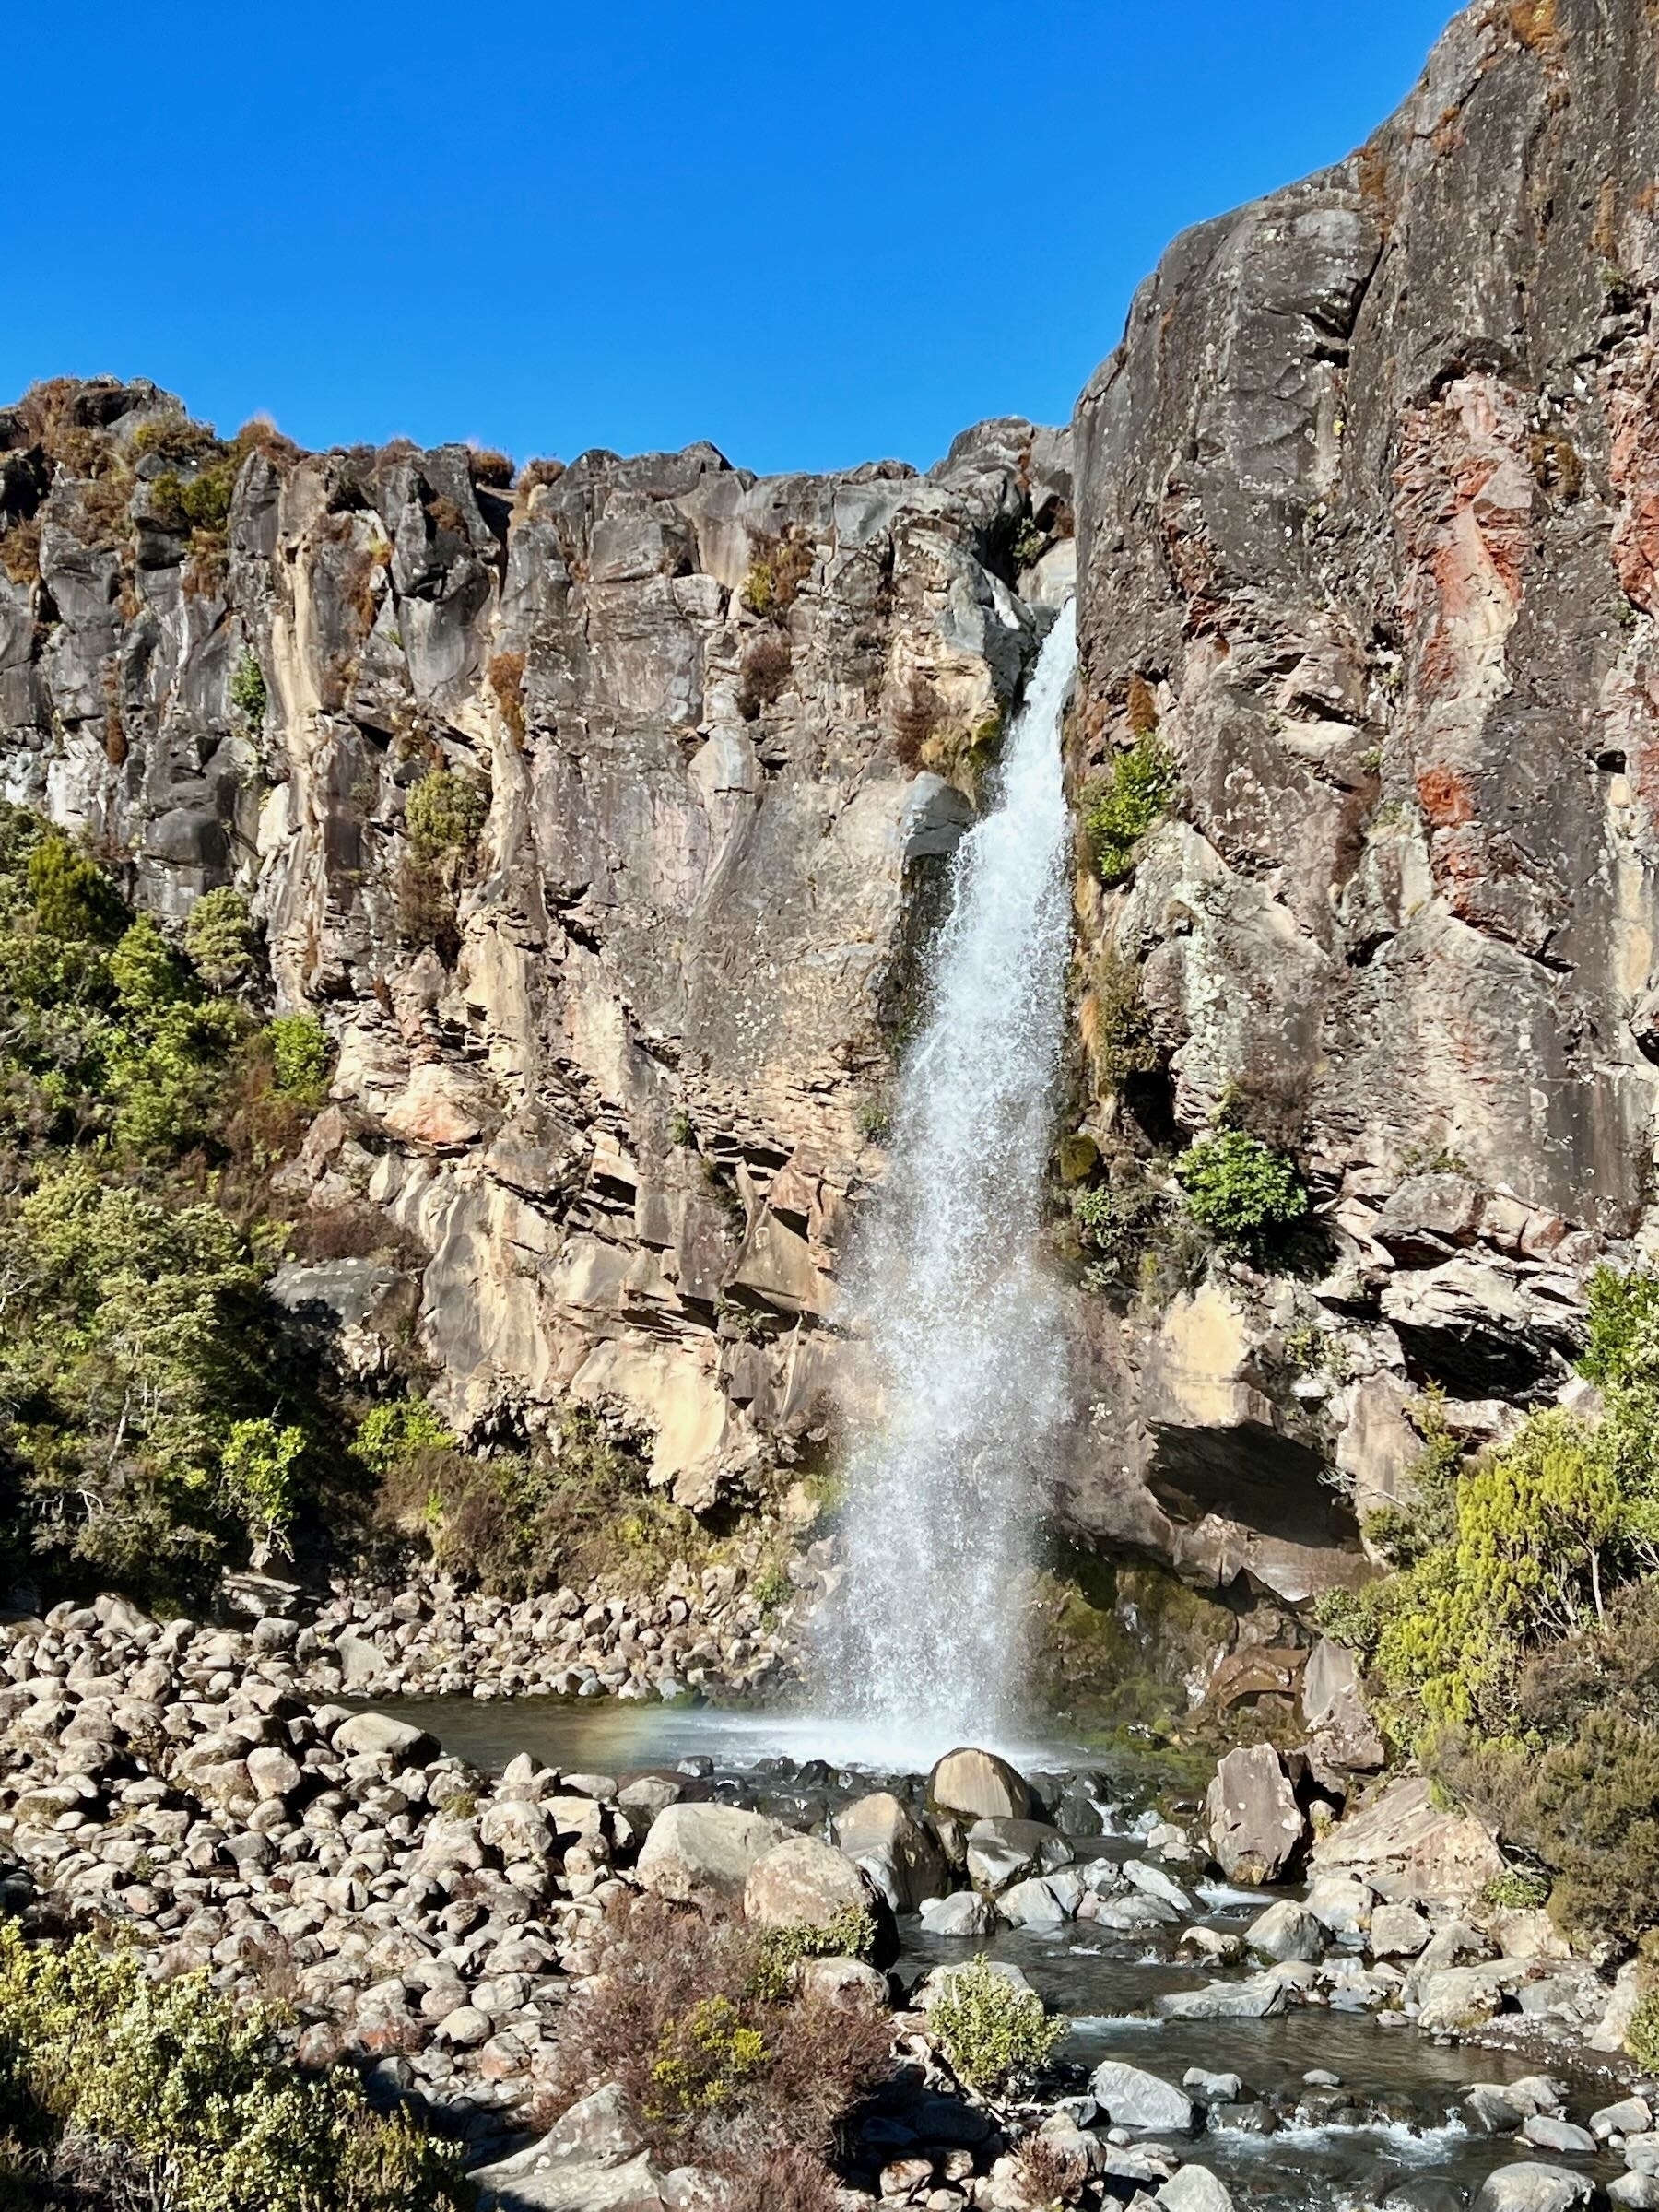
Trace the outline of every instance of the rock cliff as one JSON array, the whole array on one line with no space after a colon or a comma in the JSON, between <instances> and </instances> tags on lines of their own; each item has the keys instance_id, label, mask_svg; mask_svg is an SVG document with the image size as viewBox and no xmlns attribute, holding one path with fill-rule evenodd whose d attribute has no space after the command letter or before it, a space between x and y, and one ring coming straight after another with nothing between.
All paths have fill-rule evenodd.
<instances>
[{"instance_id":1,"label":"rock cliff","mask_svg":"<svg viewBox=\"0 0 1659 2212\"><path fill-rule=\"evenodd\" d=\"M1304 1281L1216 1283L1179 1300L1160 1324L1093 1313L1099 1418L1067 1480L1072 1512L1100 1534L1168 1546L1221 1581L1253 1559L1288 1596L1335 1571L1324 1544L1353 1534L1342 1490L1363 1507L1389 1492L1415 1446L1402 1416L1419 1385L1440 1384L1460 1433L1489 1435L1512 1404L1566 1385L1585 1267L1649 1226L1659 1006L1655 547L1659 120L1655 12L1637 0L1525 0L1470 7L1453 23L1407 105L1348 161L1181 238L1135 299L1124 340L1081 397L1076 423L1083 682L1072 747L1079 782L1153 718L1180 769L1179 800L1121 888L1079 875L1089 1130L1108 1153L1202 1128L1224 1107L1302 1156L1329 1237ZM1155 1072L1113 1087L1098 1049L1129 973L1157 1047Z\"/></svg>"},{"instance_id":2,"label":"rock cliff","mask_svg":"<svg viewBox=\"0 0 1659 2212\"><path fill-rule=\"evenodd\" d=\"M461 447L301 453L257 426L226 445L151 385L41 386L0 418L0 742L6 793L85 832L144 905L171 922L218 884L244 888L264 927L277 1002L321 1010L338 1052L332 1100L288 1178L324 1232L276 1283L287 1302L334 1310L353 1359L373 1368L377 1336L409 1324L408 1254L418 1277L418 1330L449 1415L470 1434L531 1428L567 1393L619 1408L652 1432L654 1473L697 1506L826 1418L825 1318L842 1210L874 1159L892 1041L908 1017L920 942L991 742L1039 637L1039 609L1069 578L1068 437L1006 420L967 433L930 475L883 463L834 477L754 478L707 446L627 461L604 452L513 472Z\"/></svg>"},{"instance_id":3,"label":"rock cliff","mask_svg":"<svg viewBox=\"0 0 1659 2212\"><path fill-rule=\"evenodd\" d=\"M149 384L48 384L0 416L0 747L6 791L86 831L163 920L229 881L253 897L278 1001L319 1009L339 1052L332 1102L288 1177L339 1253L286 1268L282 1295L335 1310L359 1362L412 1313L447 1412L475 1436L538 1425L567 1393L623 1408L651 1428L656 1475L699 1508L825 1430L834 1376L833 1284L860 1186L880 1172L883 1101L951 851L1076 553L1084 667L1068 743L1077 789L1153 725L1179 777L1170 815L1110 888L1079 855L1074 1135L1101 1171L1158 1181L1172 1150L1227 1111L1297 1153L1312 1189L1317 1233L1290 1274L1234 1264L1159 1297L1075 1299L1086 1407L1059 1482L1072 1534L1173 1560L1194 1584L1300 1599L1362 1570L1358 1516L1398 1486L1420 1388L1441 1385L1454 1431L1478 1438L1568 1382L1587 1268L1646 1233L1659 1058L1659 43L1644 0L1483 0L1453 22L1406 107L1350 160L1182 238L1135 300L1123 343L1083 394L1073 433L998 420L964 434L938 467L756 479L712 450L510 467L460 447L300 453L257 426L228 446ZM1129 1005L1148 1043L1127 1078L1105 1043ZM412 819L411 794L438 789L449 813Z\"/></svg>"}]
</instances>

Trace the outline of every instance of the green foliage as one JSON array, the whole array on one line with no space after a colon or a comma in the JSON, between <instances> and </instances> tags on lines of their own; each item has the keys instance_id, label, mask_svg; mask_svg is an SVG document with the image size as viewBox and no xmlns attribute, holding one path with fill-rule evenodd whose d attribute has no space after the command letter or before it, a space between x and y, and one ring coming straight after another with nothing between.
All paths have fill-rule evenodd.
<instances>
[{"instance_id":1,"label":"green foliage","mask_svg":"<svg viewBox=\"0 0 1659 2212\"><path fill-rule=\"evenodd\" d=\"M359 1423L350 1450L378 1477L384 1477L408 1464L422 1451L453 1451L457 1442L432 1407L423 1399L385 1400L372 1406Z\"/></svg>"},{"instance_id":2,"label":"green foliage","mask_svg":"<svg viewBox=\"0 0 1659 2212\"><path fill-rule=\"evenodd\" d=\"M871 1095L861 1099L855 1111L855 1122L861 1135L873 1144L887 1144L892 1133L892 1113L890 1104L885 1097Z\"/></svg>"},{"instance_id":3,"label":"green foliage","mask_svg":"<svg viewBox=\"0 0 1659 2212\"><path fill-rule=\"evenodd\" d=\"M326 1097L330 1054L329 1041L321 1022L310 1012L276 1017L265 1030L273 1053L274 1077L276 1089L307 1108L320 1107Z\"/></svg>"},{"instance_id":4,"label":"green foliage","mask_svg":"<svg viewBox=\"0 0 1659 2212\"><path fill-rule=\"evenodd\" d=\"M669 1135L671 1143L679 1147L690 1147L696 1144L696 1127L691 1116L683 1109L677 1109L671 1116L669 1124Z\"/></svg>"},{"instance_id":5,"label":"green foliage","mask_svg":"<svg viewBox=\"0 0 1659 2212\"><path fill-rule=\"evenodd\" d=\"M246 898L236 889L227 887L206 891L197 899L185 922L183 935L184 948L205 984L215 993L236 992L251 978L253 963L253 935L252 916Z\"/></svg>"},{"instance_id":6,"label":"green foliage","mask_svg":"<svg viewBox=\"0 0 1659 2212\"><path fill-rule=\"evenodd\" d=\"M1153 729L1139 735L1133 746L1116 755L1109 771L1090 781L1082 796L1082 824L1097 872L1104 884L1115 884L1131 871L1139 843L1167 814L1178 786L1178 770L1173 755Z\"/></svg>"},{"instance_id":7,"label":"green foliage","mask_svg":"<svg viewBox=\"0 0 1659 2212\"><path fill-rule=\"evenodd\" d=\"M1588 1287L1588 1341L1579 1363L1580 1373L1597 1384L1627 1388L1659 1372L1659 1277L1641 1270L1622 1274L1605 1265L1596 1268Z\"/></svg>"},{"instance_id":8,"label":"green foliage","mask_svg":"<svg viewBox=\"0 0 1659 2212\"><path fill-rule=\"evenodd\" d=\"M1479 1893L1479 1903L1488 1909L1521 1911L1540 1909L1548 1903L1551 1887L1548 1877L1529 1869L1512 1866L1488 1880Z\"/></svg>"},{"instance_id":9,"label":"green foliage","mask_svg":"<svg viewBox=\"0 0 1659 2212\"><path fill-rule=\"evenodd\" d=\"M771 2001L782 2000L790 1989L793 1968L803 1959L823 1958L869 1959L875 1948L878 1930L873 1914L865 1908L848 1905L823 1924L797 1924L766 1929L760 1937L752 1987L756 1994Z\"/></svg>"},{"instance_id":10,"label":"green foliage","mask_svg":"<svg viewBox=\"0 0 1659 2212\"><path fill-rule=\"evenodd\" d=\"M1016 1990L982 1955L947 1975L929 2011L929 2025L940 2037L946 2055L958 2077L983 2092L1019 2088L1040 2074L1069 2030L1069 2020L1047 2016L1041 1999L1034 1992Z\"/></svg>"},{"instance_id":11,"label":"green foliage","mask_svg":"<svg viewBox=\"0 0 1659 2212\"><path fill-rule=\"evenodd\" d=\"M0 1286L10 1324L0 1355L0 1446L17 1472L33 1549L148 1594L191 1588L253 1522L263 1527L261 1494L239 1487L258 1474L256 1446L279 1385L271 1368L274 1337L263 1293L267 1266L228 1215L210 1203L173 1206L126 1183L103 1182L90 1159L76 1159L43 1171L0 1235ZM241 1424L249 1423L238 1472L224 1469L223 1454ZM276 1497L267 1475L263 1498Z\"/></svg>"},{"instance_id":12,"label":"green foliage","mask_svg":"<svg viewBox=\"0 0 1659 2212\"><path fill-rule=\"evenodd\" d=\"M122 905L98 865L56 830L47 830L33 841L26 861L28 888L40 930L52 938L107 943L119 930L123 919Z\"/></svg>"},{"instance_id":13,"label":"green foliage","mask_svg":"<svg viewBox=\"0 0 1659 2212\"><path fill-rule=\"evenodd\" d=\"M406 805L406 826L413 853L418 859L432 860L446 856L470 853L477 844L489 812L488 794L474 782L445 769L434 769L409 791Z\"/></svg>"},{"instance_id":14,"label":"green foliage","mask_svg":"<svg viewBox=\"0 0 1659 2212\"><path fill-rule=\"evenodd\" d=\"M171 2212L437 2212L472 2201L453 2159L405 2119L374 2116L354 2075L308 2076L281 2057L276 2015L263 2007L241 2014L213 1992L205 1972L158 1983L147 1979L133 1951L102 1958L85 1936L60 1952L29 1946L13 1924L0 1924L0 2131L24 2148L48 2186L54 2157L64 2146L100 2148L132 2185L132 2202L165 2203ZM41 2203L69 2200L43 2192Z\"/></svg>"},{"instance_id":15,"label":"green foliage","mask_svg":"<svg viewBox=\"0 0 1659 2212\"><path fill-rule=\"evenodd\" d=\"M223 449L189 477L182 477L172 468L153 478L150 488L151 500L158 513L175 527L186 527L212 534L222 534L227 524L241 456L234 447Z\"/></svg>"},{"instance_id":16,"label":"green foliage","mask_svg":"<svg viewBox=\"0 0 1659 2212\"><path fill-rule=\"evenodd\" d=\"M255 729L263 724L268 702L267 686L260 663L252 651L244 653L230 679L229 694L231 704Z\"/></svg>"},{"instance_id":17,"label":"green foliage","mask_svg":"<svg viewBox=\"0 0 1659 2212\"><path fill-rule=\"evenodd\" d=\"M1141 991L1139 968L1110 947L1097 958L1090 979L1085 1020L1098 1082L1116 1089L1135 1077L1153 1073L1162 1065L1163 1059Z\"/></svg>"},{"instance_id":18,"label":"green foliage","mask_svg":"<svg viewBox=\"0 0 1659 2212\"><path fill-rule=\"evenodd\" d=\"M644 2115L650 2120L677 2124L729 2107L769 2070L774 2057L760 2030L747 2022L737 2006L723 1994L701 1999L664 2026L650 2077L652 2099Z\"/></svg>"},{"instance_id":19,"label":"green foliage","mask_svg":"<svg viewBox=\"0 0 1659 2212\"><path fill-rule=\"evenodd\" d=\"M225 1504L258 1547L291 1554L288 1539L298 1500L295 1467L305 1453L308 1440L303 1430L294 1426L280 1427L268 1418L234 1422L220 1451L220 1487Z\"/></svg>"},{"instance_id":20,"label":"green foliage","mask_svg":"<svg viewBox=\"0 0 1659 2212\"><path fill-rule=\"evenodd\" d=\"M1176 1163L1175 1176L1186 1195L1188 1212L1200 1226L1223 1244L1259 1246L1306 1215L1310 1200L1292 1160L1241 1128L1225 1128L1194 1143Z\"/></svg>"},{"instance_id":21,"label":"green foliage","mask_svg":"<svg viewBox=\"0 0 1659 2212\"><path fill-rule=\"evenodd\" d=\"M1631 2015L1625 2039L1624 2050L1644 2075L1659 2074L1659 1989L1649 1989L1640 1996Z\"/></svg>"}]
</instances>

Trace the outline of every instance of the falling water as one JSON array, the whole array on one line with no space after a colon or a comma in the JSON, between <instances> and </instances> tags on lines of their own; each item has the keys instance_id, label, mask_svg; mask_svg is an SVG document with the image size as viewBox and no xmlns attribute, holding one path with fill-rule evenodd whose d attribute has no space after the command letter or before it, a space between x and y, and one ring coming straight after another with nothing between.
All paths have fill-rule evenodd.
<instances>
[{"instance_id":1,"label":"falling water","mask_svg":"<svg viewBox=\"0 0 1659 2212\"><path fill-rule=\"evenodd\" d=\"M933 950L926 1023L901 1068L888 1174L873 1204L848 1300L853 1330L863 1345L877 1415L855 1447L850 1475L847 1572L833 1636L837 1697L893 1752L990 1737L1016 1722L1018 1583L1041 1507L1045 1454L1066 1406L1066 1364L1057 1295L1038 1260L1041 1195L1063 1022L1068 912L1065 862L1068 839L1059 732L1077 662L1074 608L1066 606L1043 645L1006 747L997 806L963 839L956 859L952 912Z\"/></svg>"}]
</instances>

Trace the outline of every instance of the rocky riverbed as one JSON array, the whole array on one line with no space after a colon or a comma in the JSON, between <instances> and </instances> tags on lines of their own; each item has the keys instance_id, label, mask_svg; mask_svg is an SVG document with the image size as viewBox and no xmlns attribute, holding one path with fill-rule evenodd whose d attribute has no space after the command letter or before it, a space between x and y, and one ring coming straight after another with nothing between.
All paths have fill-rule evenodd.
<instances>
[{"instance_id":1,"label":"rocky riverbed","mask_svg":"<svg viewBox=\"0 0 1659 2212\"><path fill-rule=\"evenodd\" d=\"M871 2116L846 2171L862 2199L1018 2208L1018 2138L1034 2126L1065 2135L1095 2203L1135 2196L1203 2212L1229 2187L1251 2202L1328 2202L1370 2173L1424 2206L1423 2174L1445 2167L1491 2211L1568 2204L1604 2183L1625 2204L1659 2202L1656 2114L1618 2055L1634 1983L1571 1956L1543 1913L1489 1902L1496 1853L1477 1825L1434 1806L1423 1783L1396 1780L1341 1820L1264 1747L1224 1760L1197 1828L1116 1801L1110 1771L1023 1775L986 1752L957 1753L924 1779L776 1757L736 1773L703 1755L631 1772L562 1771L522 1750L493 1773L445 1748L429 1726L312 1695L324 1632L162 1624L107 1598L6 1628L0 1664L0 1834L6 1902L46 1926L85 1924L137 1939L163 1974L206 1967L219 1989L289 2002L302 2059L360 2065L378 2096L412 2098L489 2160L521 2144L532 2113L546 2117L562 2006L595 1967L607 1914L641 1891L767 1919L821 1924L855 1902L873 1912L893 1965L813 1962L848 2003L889 2008L912 2106L896 2089ZM1075 2023L1043 2099L1011 2112L962 2096L931 2039L926 2010L941 1975L980 1950L1065 2007ZM558 2142L564 2195L537 2194L536 2165L492 2183L500 2205L574 2204L569 2171L593 2150L579 2117ZM1449 2039L1477 2037L1500 2048L1445 2069ZM1312 2195L1274 2196L1293 2169Z\"/></svg>"}]
</instances>

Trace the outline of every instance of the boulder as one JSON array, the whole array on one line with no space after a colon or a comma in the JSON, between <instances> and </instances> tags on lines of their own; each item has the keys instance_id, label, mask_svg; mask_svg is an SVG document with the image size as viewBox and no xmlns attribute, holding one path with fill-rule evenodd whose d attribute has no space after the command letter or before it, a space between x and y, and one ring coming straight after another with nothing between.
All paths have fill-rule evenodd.
<instances>
[{"instance_id":1,"label":"boulder","mask_svg":"<svg viewBox=\"0 0 1659 2212\"><path fill-rule=\"evenodd\" d=\"M1506 1865L1489 1829L1475 1818L1441 1809L1434 1804L1428 1778L1407 1777L1387 1785L1369 1805L1342 1819L1319 1838L1311 1855L1314 1873L1348 1872L1363 1879L1387 1901L1469 1899Z\"/></svg>"},{"instance_id":2,"label":"boulder","mask_svg":"<svg viewBox=\"0 0 1659 2212\"><path fill-rule=\"evenodd\" d=\"M1197 1990L1165 1993L1155 1999L1155 2010L1160 2018L1182 2020L1233 2018L1250 2019L1275 2017L1285 2011L1288 1996L1285 1981L1268 1971L1240 1981L1211 1983Z\"/></svg>"},{"instance_id":3,"label":"boulder","mask_svg":"<svg viewBox=\"0 0 1659 2212\"><path fill-rule=\"evenodd\" d=\"M1659 2178L1637 2171L1628 2171L1607 2183L1606 2194L1613 2205L1633 2208L1633 2212L1659 2212Z\"/></svg>"},{"instance_id":4,"label":"boulder","mask_svg":"<svg viewBox=\"0 0 1659 2212\"><path fill-rule=\"evenodd\" d=\"M336 1727L332 1739L334 1749L348 1757L368 1756L385 1759L401 1767L426 1762L438 1755L440 1747L435 1737L411 1724L378 1712L368 1712L352 1714Z\"/></svg>"},{"instance_id":5,"label":"boulder","mask_svg":"<svg viewBox=\"0 0 1659 2212\"><path fill-rule=\"evenodd\" d=\"M1595 2185L1591 2176L1545 2163L1521 2162L1502 2167L1489 2174L1474 2199L1473 2212L1571 2212L1571 2207L1592 2201Z\"/></svg>"},{"instance_id":6,"label":"boulder","mask_svg":"<svg viewBox=\"0 0 1659 2212\"><path fill-rule=\"evenodd\" d=\"M1317 1877L1310 1886L1302 1904L1333 1936L1360 1938L1368 1933L1371 1922L1374 1900L1368 1887L1347 1875L1333 1875Z\"/></svg>"},{"instance_id":7,"label":"boulder","mask_svg":"<svg viewBox=\"0 0 1659 2212\"><path fill-rule=\"evenodd\" d=\"M1653 2111L1645 2099L1633 2095L1599 2108L1591 2113L1588 2125L1598 2140L1605 2141L1615 2134L1624 2136L1648 2132L1653 2125Z\"/></svg>"},{"instance_id":8,"label":"boulder","mask_svg":"<svg viewBox=\"0 0 1659 2212\"><path fill-rule=\"evenodd\" d=\"M722 1805L677 1803L665 1808L654 1820L639 1855L638 1874L644 1888L674 1902L715 1900L735 1903L743 1900L750 1874L760 1858L790 1838L792 1831L772 1818Z\"/></svg>"},{"instance_id":9,"label":"boulder","mask_svg":"<svg viewBox=\"0 0 1659 2212\"><path fill-rule=\"evenodd\" d=\"M1208 2169L1194 2164L1186 2164L1156 2192L1157 2202L1170 2212L1233 2212L1233 2198L1224 2183Z\"/></svg>"},{"instance_id":10,"label":"boulder","mask_svg":"<svg viewBox=\"0 0 1659 2212\"><path fill-rule=\"evenodd\" d=\"M827 1927L842 1916L870 1912L872 1892L863 1874L842 1853L809 1835L790 1835L753 1860L743 1890L745 1918L763 1927ZM653 1835L665 1816L653 1826Z\"/></svg>"},{"instance_id":11,"label":"boulder","mask_svg":"<svg viewBox=\"0 0 1659 2212\"><path fill-rule=\"evenodd\" d=\"M1385 1754L1382 1738L1366 1705L1353 1653L1324 1638L1309 1656L1300 1679L1300 1699L1303 1723L1312 1739L1310 1749L1322 1765L1350 1772L1375 1772L1383 1766Z\"/></svg>"},{"instance_id":12,"label":"boulder","mask_svg":"<svg viewBox=\"0 0 1659 2212\"><path fill-rule=\"evenodd\" d=\"M1213 1857L1230 1880L1257 1884L1279 1878L1299 1861L1308 1838L1307 1825L1277 1752L1266 1744L1234 1749L1222 1759L1205 1799L1204 1822Z\"/></svg>"},{"instance_id":13,"label":"boulder","mask_svg":"<svg viewBox=\"0 0 1659 2212\"><path fill-rule=\"evenodd\" d=\"M883 1791L862 1797L838 1816L834 1824L835 1841L847 1856L862 1866L896 1912L914 1912L925 1900L945 1896L948 1886L948 1868L935 1839L898 1797Z\"/></svg>"},{"instance_id":14,"label":"boulder","mask_svg":"<svg viewBox=\"0 0 1659 2212\"><path fill-rule=\"evenodd\" d=\"M1261 1956L1276 1961L1318 1961L1325 1952L1324 1930L1319 1919L1303 1906L1287 1899L1269 1906L1250 1926L1244 1935L1247 1947Z\"/></svg>"},{"instance_id":15,"label":"boulder","mask_svg":"<svg viewBox=\"0 0 1659 2212\"><path fill-rule=\"evenodd\" d=\"M1109 2060L1099 2065L1090 2078L1090 2090L1103 2117L1113 2125L1139 2130L1192 2134L1195 2118L1194 2102L1183 2091L1153 2074L1126 2063Z\"/></svg>"},{"instance_id":16,"label":"boulder","mask_svg":"<svg viewBox=\"0 0 1659 2212\"><path fill-rule=\"evenodd\" d=\"M888 1987L885 1976L865 1961L848 1957L808 1958L800 1961L795 1971L797 1985L802 1994L826 2001L841 2010L884 2014L889 2007Z\"/></svg>"},{"instance_id":17,"label":"boulder","mask_svg":"<svg viewBox=\"0 0 1659 2212\"><path fill-rule=\"evenodd\" d=\"M946 1754L934 1767L927 1783L926 1800L928 1812L969 1822L983 1818L1025 1819L1032 1808L1029 1785L1012 1766L994 1753L972 1747L961 1747Z\"/></svg>"},{"instance_id":18,"label":"boulder","mask_svg":"<svg viewBox=\"0 0 1659 2212\"><path fill-rule=\"evenodd\" d=\"M996 1910L990 1900L974 1891L961 1891L947 1897L924 1900L919 1911L923 1926L930 1935L951 1937L976 1938L992 1934L997 1924Z\"/></svg>"},{"instance_id":19,"label":"boulder","mask_svg":"<svg viewBox=\"0 0 1659 2212\"><path fill-rule=\"evenodd\" d=\"M996 1909L1001 1917L1013 1926L1041 1929L1061 1926L1075 1916L1075 1903L1069 1903L1053 1878L1036 1877L1014 1884L998 1897Z\"/></svg>"},{"instance_id":20,"label":"boulder","mask_svg":"<svg viewBox=\"0 0 1659 2212\"><path fill-rule=\"evenodd\" d=\"M969 1829L966 1840L966 1865L970 1878L975 1888L993 1893L1033 1875L1050 1872L1071 1862L1073 1850L1058 1831L1041 1822L1019 1818L981 1818Z\"/></svg>"},{"instance_id":21,"label":"boulder","mask_svg":"<svg viewBox=\"0 0 1659 2212\"><path fill-rule=\"evenodd\" d=\"M1427 1976L1418 1987L1418 2025L1424 2033L1454 2033L1465 2031L1496 2016L1503 2007L1506 1976L1503 1970L1483 1965L1446 1969Z\"/></svg>"},{"instance_id":22,"label":"boulder","mask_svg":"<svg viewBox=\"0 0 1659 2212\"><path fill-rule=\"evenodd\" d=\"M1431 1931L1429 1922L1415 1904L1381 1904L1372 1911L1369 1934L1369 1947L1374 1958L1417 1957L1430 1941Z\"/></svg>"}]
</instances>

